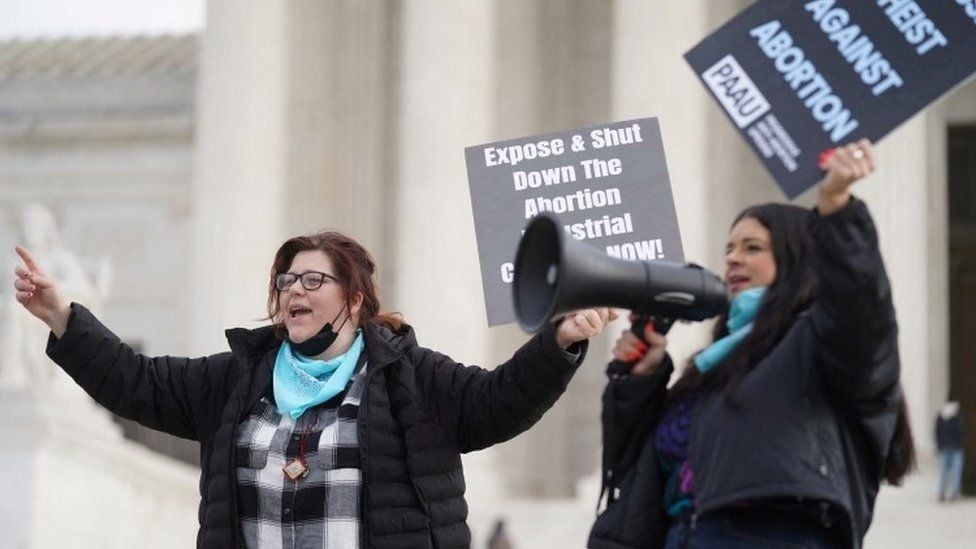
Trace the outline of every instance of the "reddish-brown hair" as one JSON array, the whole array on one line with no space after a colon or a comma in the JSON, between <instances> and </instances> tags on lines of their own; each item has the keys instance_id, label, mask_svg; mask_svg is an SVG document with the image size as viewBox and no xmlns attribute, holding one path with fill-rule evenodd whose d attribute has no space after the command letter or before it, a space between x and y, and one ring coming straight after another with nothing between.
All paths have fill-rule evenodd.
<instances>
[{"instance_id":1,"label":"reddish-brown hair","mask_svg":"<svg viewBox=\"0 0 976 549\"><path fill-rule=\"evenodd\" d=\"M363 246L353 239L337 231L323 231L318 233L290 238L281 245L275 255L269 278L267 307L268 318L274 322L279 334L283 328L278 319L280 309L275 281L276 275L287 271L297 254L304 251L322 251L328 256L333 265L335 272L331 273L337 277L346 297L359 293L364 297L359 313L359 325L362 326L370 322L384 325L395 331L399 329L403 322L402 316L397 313L381 313L377 285L374 278L376 267L372 256Z\"/></svg>"}]
</instances>

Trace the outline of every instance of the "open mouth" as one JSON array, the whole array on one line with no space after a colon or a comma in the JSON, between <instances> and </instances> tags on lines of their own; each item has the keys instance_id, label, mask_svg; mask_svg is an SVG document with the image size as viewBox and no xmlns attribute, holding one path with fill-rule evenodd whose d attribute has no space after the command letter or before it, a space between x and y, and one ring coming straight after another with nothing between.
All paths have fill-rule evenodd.
<instances>
[{"instance_id":1,"label":"open mouth","mask_svg":"<svg viewBox=\"0 0 976 549\"><path fill-rule=\"evenodd\" d=\"M303 317L312 313L312 309L302 306L295 306L290 309L289 313L291 319L295 319Z\"/></svg>"},{"instance_id":2,"label":"open mouth","mask_svg":"<svg viewBox=\"0 0 976 549\"><path fill-rule=\"evenodd\" d=\"M738 275L734 275L727 278L727 286L733 287L748 283L749 278L744 276Z\"/></svg>"}]
</instances>

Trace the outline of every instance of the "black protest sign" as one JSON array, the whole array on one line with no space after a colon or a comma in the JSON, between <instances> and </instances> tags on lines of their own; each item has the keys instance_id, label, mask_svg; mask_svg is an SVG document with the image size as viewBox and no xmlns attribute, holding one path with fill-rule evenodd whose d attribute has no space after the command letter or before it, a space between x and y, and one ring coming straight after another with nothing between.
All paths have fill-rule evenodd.
<instances>
[{"instance_id":1,"label":"black protest sign","mask_svg":"<svg viewBox=\"0 0 976 549\"><path fill-rule=\"evenodd\" d=\"M863 137L876 141L976 72L976 0L759 0L684 55L689 63L786 194L793 198L823 177L816 159L826 150Z\"/></svg>"},{"instance_id":2,"label":"black protest sign","mask_svg":"<svg viewBox=\"0 0 976 549\"><path fill-rule=\"evenodd\" d=\"M683 254L658 121L652 117L469 147L465 150L468 176L489 326L515 321L511 289L514 272L514 257L523 229L531 218L543 211L555 213L569 235L623 259L683 261Z\"/></svg>"}]
</instances>

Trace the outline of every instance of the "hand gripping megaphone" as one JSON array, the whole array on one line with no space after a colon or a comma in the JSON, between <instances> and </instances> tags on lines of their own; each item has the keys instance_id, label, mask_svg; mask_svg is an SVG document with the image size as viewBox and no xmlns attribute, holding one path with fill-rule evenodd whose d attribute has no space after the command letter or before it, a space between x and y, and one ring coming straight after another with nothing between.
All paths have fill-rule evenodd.
<instances>
[{"instance_id":1,"label":"hand gripping megaphone","mask_svg":"<svg viewBox=\"0 0 976 549\"><path fill-rule=\"evenodd\" d=\"M556 217L542 212L528 224L519 244L514 265L513 293L516 318L521 328L529 332L537 332L554 317L566 312L583 308L608 306L629 309L641 316L651 316L672 320L702 320L721 314L728 305L726 287L718 276L699 266L690 264L685 265L662 261L633 261L610 257L599 250L568 237Z\"/></svg>"}]
</instances>

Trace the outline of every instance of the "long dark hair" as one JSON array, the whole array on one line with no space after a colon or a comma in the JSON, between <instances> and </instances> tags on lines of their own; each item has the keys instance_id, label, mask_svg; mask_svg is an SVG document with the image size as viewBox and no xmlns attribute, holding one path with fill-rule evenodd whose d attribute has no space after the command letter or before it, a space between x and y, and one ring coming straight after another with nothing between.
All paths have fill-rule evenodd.
<instances>
[{"instance_id":1,"label":"long dark hair","mask_svg":"<svg viewBox=\"0 0 976 549\"><path fill-rule=\"evenodd\" d=\"M885 481L894 486L900 486L905 476L917 468L917 460L915 451L914 440L909 421L909 412L905 398L903 394L899 397L898 412L893 437L888 449L883 474Z\"/></svg>"},{"instance_id":2,"label":"long dark hair","mask_svg":"<svg viewBox=\"0 0 976 549\"><path fill-rule=\"evenodd\" d=\"M793 324L797 316L812 303L817 287L812 241L807 228L810 211L800 207L786 204L769 203L748 207L735 217L732 226L747 218L754 219L768 230L776 269L775 280L768 287L754 321L754 328L738 348L718 367L703 375L690 363L669 393L669 403L698 388L721 389L733 404L737 404L737 390L743 378L776 346ZM908 418L907 404L901 394L895 429L888 451L883 476L889 484L898 485L906 474L914 469L916 460L913 439ZM728 335L727 310L716 322L713 332L713 341Z\"/></svg>"},{"instance_id":3,"label":"long dark hair","mask_svg":"<svg viewBox=\"0 0 976 549\"><path fill-rule=\"evenodd\" d=\"M347 297L359 293L364 297L359 313L359 326L371 323L384 325L394 331L398 330L403 322L402 317L399 313L384 313L380 311L379 290L374 278L376 266L371 254L357 241L346 235L337 231L323 231L313 234L293 237L284 242L276 252L269 278L267 308L268 318L274 322L277 333L283 335L283 325L279 318L280 309L277 290L274 283L276 275L287 271L296 255L301 252L317 250L325 253L332 263L344 292Z\"/></svg>"},{"instance_id":4,"label":"long dark hair","mask_svg":"<svg viewBox=\"0 0 976 549\"><path fill-rule=\"evenodd\" d=\"M776 267L776 276L764 295L762 307L757 311L753 329L739 349L731 355L725 366L716 372L716 381L734 390L745 375L761 360L768 355L793 324L796 316L809 306L814 298L817 285L817 278L813 263L812 243L807 228L809 210L800 207L786 204L767 203L750 207L741 212L733 221L732 226L747 218L754 219L766 228L770 235L770 242ZM724 314L721 323L716 326L716 335L721 338L728 334Z\"/></svg>"},{"instance_id":5,"label":"long dark hair","mask_svg":"<svg viewBox=\"0 0 976 549\"><path fill-rule=\"evenodd\" d=\"M811 304L816 290L816 276L812 261L812 245L806 228L808 209L786 204L767 203L747 208L737 215L731 226L747 218L754 219L769 231L771 246L776 267L776 276L764 295L762 307L757 311L753 329L743 342L722 365L703 376L696 368L688 366L670 393L672 399L678 398L703 384L709 387L726 387L727 393L734 400L735 390L743 377L781 340L799 313ZM720 316L714 327L713 341L729 334L726 324L728 310Z\"/></svg>"}]
</instances>

